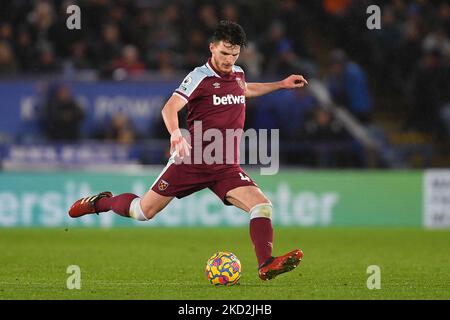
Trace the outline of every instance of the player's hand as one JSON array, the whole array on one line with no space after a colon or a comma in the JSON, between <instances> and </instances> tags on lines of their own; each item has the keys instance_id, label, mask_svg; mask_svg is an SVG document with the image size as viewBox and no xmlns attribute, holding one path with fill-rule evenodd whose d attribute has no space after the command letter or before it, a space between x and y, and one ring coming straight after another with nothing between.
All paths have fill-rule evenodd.
<instances>
[{"instance_id":1,"label":"player's hand","mask_svg":"<svg viewBox=\"0 0 450 320\"><path fill-rule=\"evenodd\" d=\"M307 80L302 76L300 75L291 75L283 80L282 81L282 87L285 89L290 89L301 88L308 84Z\"/></svg>"},{"instance_id":2,"label":"player's hand","mask_svg":"<svg viewBox=\"0 0 450 320\"><path fill-rule=\"evenodd\" d=\"M177 129L172 132L170 140L171 144L170 151L171 154L175 153L178 157L182 158L185 156L189 156L190 154L190 149L193 149L182 135L180 129Z\"/></svg>"}]
</instances>

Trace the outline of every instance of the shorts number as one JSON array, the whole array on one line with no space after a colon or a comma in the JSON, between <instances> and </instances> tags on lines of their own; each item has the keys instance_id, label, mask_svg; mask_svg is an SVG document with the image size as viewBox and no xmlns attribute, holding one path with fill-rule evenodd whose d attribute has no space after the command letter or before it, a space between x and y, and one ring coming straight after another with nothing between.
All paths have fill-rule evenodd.
<instances>
[{"instance_id":1,"label":"shorts number","mask_svg":"<svg viewBox=\"0 0 450 320\"><path fill-rule=\"evenodd\" d=\"M250 178L242 173L240 171L239 174L241 178L241 180L247 181L250 182Z\"/></svg>"}]
</instances>

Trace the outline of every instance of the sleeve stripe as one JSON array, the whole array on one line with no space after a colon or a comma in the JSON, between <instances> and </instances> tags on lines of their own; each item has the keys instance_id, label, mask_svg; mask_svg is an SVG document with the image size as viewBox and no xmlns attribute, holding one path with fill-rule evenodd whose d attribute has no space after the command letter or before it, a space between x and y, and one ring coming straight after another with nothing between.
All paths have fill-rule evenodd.
<instances>
[{"instance_id":1,"label":"sleeve stripe","mask_svg":"<svg viewBox=\"0 0 450 320\"><path fill-rule=\"evenodd\" d=\"M198 81L195 85L190 91L189 97L193 92L194 92L201 83L206 77L206 75L202 75L198 80Z\"/></svg>"},{"instance_id":2,"label":"sleeve stripe","mask_svg":"<svg viewBox=\"0 0 450 320\"><path fill-rule=\"evenodd\" d=\"M187 104L189 102L187 98L181 93L176 91L172 93L174 94L172 95L176 95L183 99Z\"/></svg>"}]
</instances>

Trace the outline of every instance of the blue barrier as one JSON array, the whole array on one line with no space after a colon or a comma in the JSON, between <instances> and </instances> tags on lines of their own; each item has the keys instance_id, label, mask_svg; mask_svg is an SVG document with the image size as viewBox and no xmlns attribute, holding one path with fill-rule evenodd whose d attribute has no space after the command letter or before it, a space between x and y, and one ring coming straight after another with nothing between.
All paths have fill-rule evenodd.
<instances>
[{"instance_id":1,"label":"blue barrier","mask_svg":"<svg viewBox=\"0 0 450 320\"><path fill-rule=\"evenodd\" d=\"M177 80L169 82L77 82L69 83L74 96L84 110L86 115L82 129L83 134L88 137L104 123L108 121L110 116L116 113L123 113L129 117L138 133L147 136L153 124L161 119L160 112L165 102L179 84ZM0 132L8 135L14 139L25 140L29 138L35 138L41 134L39 111L52 85L47 82L31 81L18 81L16 82L0 82Z\"/></svg>"}]
</instances>

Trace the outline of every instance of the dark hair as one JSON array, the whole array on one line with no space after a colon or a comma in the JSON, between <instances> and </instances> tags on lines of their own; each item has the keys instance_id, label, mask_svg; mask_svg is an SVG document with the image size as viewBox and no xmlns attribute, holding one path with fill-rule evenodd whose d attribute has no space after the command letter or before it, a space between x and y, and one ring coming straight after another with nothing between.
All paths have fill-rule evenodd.
<instances>
[{"instance_id":1,"label":"dark hair","mask_svg":"<svg viewBox=\"0 0 450 320\"><path fill-rule=\"evenodd\" d=\"M243 28L238 24L234 22L226 20L221 20L213 35L212 40L213 42L217 42L222 41L227 42L233 45L243 46L247 46L247 41L245 32Z\"/></svg>"}]
</instances>

